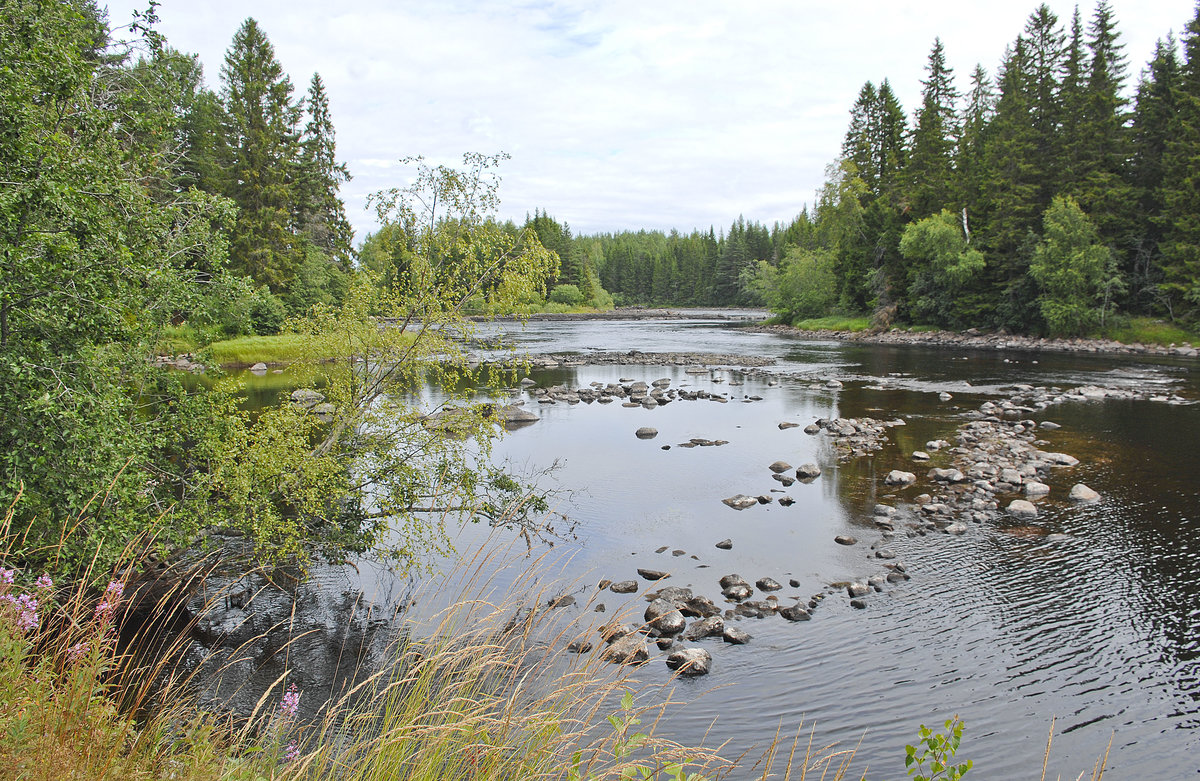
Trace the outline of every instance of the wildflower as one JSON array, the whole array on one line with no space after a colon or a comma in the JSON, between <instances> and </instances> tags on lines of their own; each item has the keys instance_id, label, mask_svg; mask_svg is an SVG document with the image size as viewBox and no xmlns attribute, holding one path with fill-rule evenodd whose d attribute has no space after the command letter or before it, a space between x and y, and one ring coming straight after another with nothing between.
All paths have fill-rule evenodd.
<instances>
[{"instance_id":1,"label":"wildflower","mask_svg":"<svg viewBox=\"0 0 1200 781\"><path fill-rule=\"evenodd\" d=\"M297 741L293 738L286 747L283 758L285 762L292 762L299 758L300 753Z\"/></svg>"},{"instance_id":2,"label":"wildflower","mask_svg":"<svg viewBox=\"0 0 1200 781\"><path fill-rule=\"evenodd\" d=\"M124 584L117 581L112 581L107 586L101 602L97 605L94 617L96 621L102 624L110 623L123 596Z\"/></svg>"},{"instance_id":3,"label":"wildflower","mask_svg":"<svg viewBox=\"0 0 1200 781\"><path fill-rule=\"evenodd\" d=\"M42 590L49 591L53 589L53 581L47 573L40 576L36 582L37 589Z\"/></svg>"},{"instance_id":4,"label":"wildflower","mask_svg":"<svg viewBox=\"0 0 1200 781\"><path fill-rule=\"evenodd\" d=\"M66 654L67 658L70 663L76 662L84 656L90 651L90 645L86 642L80 642L67 649Z\"/></svg>"},{"instance_id":5,"label":"wildflower","mask_svg":"<svg viewBox=\"0 0 1200 781\"><path fill-rule=\"evenodd\" d=\"M13 570L0 567L0 582L9 585L14 584L15 571Z\"/></svg>"},{"instance_id":6,"label":"wildflower","mask_svg":"<svg viewBox=\"0 0 1200 781\"><path fill-rule=\"evenodd\" d=\"M283 695L280 707L280 711L288 718L295 718L297 714L300 697L300 693L294 682L289 685L288 689Z\"/></svg>"},{"instance_id":7,"label":"wildflower","mask_svg":"<svg viewBox=\"0 0 1200 781\"><path fill-rule=\"evenodd\" d=\"M37 611L39 602L28 594L21 594L15 597L10 594L0 595L0 602L5 602L13 606L17 614L16 624L22 633L26 633L37 628L39 621Z\"/></svg>"}]
</instances>

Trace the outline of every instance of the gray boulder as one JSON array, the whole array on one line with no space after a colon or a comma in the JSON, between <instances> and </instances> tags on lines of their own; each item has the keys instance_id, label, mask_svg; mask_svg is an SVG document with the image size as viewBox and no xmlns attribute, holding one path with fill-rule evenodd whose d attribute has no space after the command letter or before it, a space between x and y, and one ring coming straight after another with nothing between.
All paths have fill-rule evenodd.
<instances>
[{"instance_id":1,"label":"gray boulder","mask_svg":"<svg viewBox=\"0 0 1200 781\"><path fill-rule=\"evenodd\" d=\"M695 622L688 626L682 636L684 640L693 641L710 637L719 637L723 636L725 629L724 617L716 615Z\"/></svg>"},{"instance_id":2,"label":"gray boulder","mask_svg":"<svg viewBox=\"0 0 1200 781\"><path fill-rule=\"evenodd\" d=\"M1017 499L1009 503L1006 509L1009 514L1015 517L1023 519L1032 519L1037 517L1038 513L1037 507L1027 500Z\"/></svg>"},{"instance_id":3,"label":"gray boulder","mask_svg":"<svg viewBox=\"0 0 1200 781\"><path fill-rule=\"evenodd\" d=\"M683 631L685 627L685 620L681 612L675 607L674 603L664 599L654 599L646 609L644 617L652 634L663 636L675 635Z\"/></svg>"},{"instance_id":4,"label":"gray boulder","mask_svg":"<svg viewBox=\"0 0 1200 781\"><path fill-rule=\"evenodd\" d=\"M670 669L684 676L701 676L709 673L712 662L712 656L707 650L699 648L684 648L673 651L667 656L666 663Z\"/></svg>"},{"instance_id":5,"label":"gray boulder","mask_svg":"<svg viewBox=\"0 0 1200 781\"><path fill-rule=\"evenodd\" d=\"M635 664L647 661L649 657L645 642L640 635L635 634L620 638L609 645L602 654L602 658L608 661L619 664Z\"/></svg>"},{"instance_id":6,"label":"gray boulder","mask_svg":"<svg viewBox=\"0 0 1200 781\"><path fill-rule=\"evenodd\" d=\"M810 463L806 463L797 468L796 473L797 478L801 480L812 480L821 475L821 470L817 465Z\"/></svg>"},{"instance_id":7,"label":"gray boulder","mask_svg":"<svg viewBox=\"0 0 1200 781\"><path fill-rule=\"evenodd\" d=\"M886 485L901 486L906 486L914 484L917 479L915 474L899 470L892 470L885 477L884 482Z\"/></svg>"},{"instance_id":8,"label":"gray boulder","mask_svg":"<svg viewBox=\"0 0 1200 781\"><path fill-rule=\"evenodd\" d=\"M1101 495L1097 492L1084 484L1080 483L1073 486L1070 491L1068 497L1071 501L1079 503L1093 503L1101 500Z\"/></svg>"}]
</instances>

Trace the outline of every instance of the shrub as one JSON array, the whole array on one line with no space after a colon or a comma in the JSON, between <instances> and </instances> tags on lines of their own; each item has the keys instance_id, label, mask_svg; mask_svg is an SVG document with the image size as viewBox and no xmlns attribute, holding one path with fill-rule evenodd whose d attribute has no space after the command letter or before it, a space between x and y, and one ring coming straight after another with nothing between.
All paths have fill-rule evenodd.
<instances>
[{"instance_id":1,"label":"shrub","mask_svg":"<svg viewBox=\"0 0 1200 781\"><path fill-rule=\"evenodd\" d=\"M584 297L578 286L571 284L561 284L554 287L548 296L548 300L553 303L564 304L570 306L577 306L583 303Z\"/></svg>"},{"instance_id":2,"label":"shrub","mask_svg":"<svg viewBox=\"0 0 1200 781\"><path fill-rule=\"evenodd\" d=\"M251 298L249 308L249 315L250 325L255 335L271 335L278 334L282 328L287 317L286 309L282 301L271 293L267 288L261 287Z\"/></svg>"}]
</instances>

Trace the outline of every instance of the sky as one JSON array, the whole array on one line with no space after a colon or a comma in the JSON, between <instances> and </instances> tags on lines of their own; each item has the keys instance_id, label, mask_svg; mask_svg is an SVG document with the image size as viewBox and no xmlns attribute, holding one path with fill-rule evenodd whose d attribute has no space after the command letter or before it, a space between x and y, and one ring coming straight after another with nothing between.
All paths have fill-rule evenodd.
<instances>
[{"instance_id":1,"label":"sky","mask_svg":"<svg viewBox=\"0 0 1200 781\"><path fill-rule=\"evenodd\" d=\"M277 57L301 96L316 71L327 85L339 155L354 178L341 191L359 242L379 224L366 205L368 193L408 184L415 171L399 159L422 154L432 164L459 165L465 152L512 155L501 167L500 217L521 222L537 208L568 224L575 234L616 231L727 228L738 216L768 224L789 221L811 202L840 150L851 106L864 82L889 80L910 119L919 105L922 78L935 36L941 39L961 92L977 63L994 75L1006 48L1020 33L1036 2L953 0L825 2L806 0L494 0L161 0L159 29L174 48L200 56L208 85L218 90L221 64L234 34L247 16L255 18L274 44ZM1181 31L1196 12L1196 0L1110 0L1127 60L1130 95L1159 38ZM111 0L107 5L112 26L124 25L147 0ZM1076 3L1055 0L1046 3L1068 27ZM1093 0L1078 3L1086 27L1096 7Z\"/></svg>"}]
</instances>

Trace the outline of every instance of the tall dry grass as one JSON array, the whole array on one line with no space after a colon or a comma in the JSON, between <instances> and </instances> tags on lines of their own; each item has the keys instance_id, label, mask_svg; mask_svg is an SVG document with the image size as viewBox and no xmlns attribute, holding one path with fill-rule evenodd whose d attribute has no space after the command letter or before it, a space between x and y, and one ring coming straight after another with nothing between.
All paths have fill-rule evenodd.
<instances>
[{"instance_id":1,"label":"tall dry grass","mask_svg":"<svg viewBox=\"0 0 1200 781\"><path fill-rule=\"evenodd\" d=\"M191 675L177 665L190 639L179 608L196 580L205 576L205 562L192 562L186 572L156 571L151 578L139 572L141 547L130 544L124 565L112 573L85 572L71 588L56 587L23 570L10 552L24 549L10 532L11 508L0 528L0 780L179 779L189 780L330 779L365 781L668 779L791 779L795 781L865 779L865 769L854 770L855 749L813 744L813 732L778 733L763 755L725 758L714 748L679 745L657 729L667 698L636 679L637 670L608 664L599 652L573 656L562 649L585 629L547 606L550 595L528 580L501 590L520 599L460 599L429 620L402 624L387 664L363 674L354 686L334 700L321 703L311 718L300 717L300 700L321 695L296 689L287 671L265 689L250 713L220 716L197 707ZM494 594L496 563L485 556L472 560L463 593ZM525 572L545 571L546 562L522 561ZM1102 779L1106 756L1090 774L1093 781Z\"/></svg>"}]
</instances>

